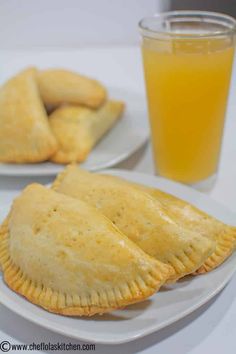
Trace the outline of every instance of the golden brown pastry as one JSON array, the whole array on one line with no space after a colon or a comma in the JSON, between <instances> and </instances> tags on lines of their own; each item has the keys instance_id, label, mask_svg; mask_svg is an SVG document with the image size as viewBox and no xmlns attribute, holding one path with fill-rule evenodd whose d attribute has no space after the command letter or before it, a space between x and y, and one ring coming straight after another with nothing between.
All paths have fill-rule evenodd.
<instances>
[{"instance_id":1,"label":"golden brown pastry","mask_svg":"<svg viewBox=\"0 0 236 354\"><path fill-rule=\"evenodd\" d=\"M11 79L0 88L0 162L6 162L27 163L44 161L54 154L57 149L57 143L50 129L47 116L39 94L35 79L36 70L32 68L24 71Z\"/></svg>"},{"instance_id":2,"label":"golden brown pastry","mask_svg":"<svg viewBox=\"0 0 236 354\"><path fill-rule=\"evenodd\" d=\"M94 110L80 106L64 106L54 111L51 115L49 120L51 129L59 144L59 150L51 157L51 161L63 164L73 162L81 162L85 160L93 147L112 126L119 118L124 110L124 106L123 102L109 100L98 109Z\"/></svg>"},{"instance_id":3,"label":"golden brown pastry","mask_svg":"<svg viewBox=\"0 0 236 354\"><path fill-rule=\"evenodd\" d=\"M26 297L29 301L42 307L51 312L72 316L90 315L107 312L143 300L156 292L169 276L170 267L148 256L124 235L106 218L95 209L83 202L55 192L37 184L33 184L27 187L23 192L14 202L9 215L0 230L0 261L3 271L4 280L12 290Z\"/></svg>"},{"instance_id":4,"label":"golden brown pastry","mask_svg":"<svg viewBox=\"0 0 236 354\"><path fill-rule=\"evenodd\" d=\"M58 69L48 69L50 70L45 70L38 73L38 83L40 92L43 100L46 105L58 105L63 103L80 104L85 105L92 108L96 108L100 106L105 100L106 96L106 91L104 87L97 81L78 74L74 72L68 70Z\"/></svg>"},{"instance_id":5,"label":"golden brown pastry","mask_svg":"<svg viewBox=\"0 0 236 354\"><path fill-rule=\"evenodd\" d=\"M127 236L148 254L163 262L171 265L174 269L174 273L171 280L175 280L198 269L215 249L215 243L199 234L192 231L186 230L180 226L172 219L168 215L160 203L145 193L117 178L90 173L71 165L66 168L57 178L53 185L53 189L59 192L85 201L98 209L107 217Z\"/></svg>"},{"instance_id":6,"label":"golden brown pastry","mask_svg":"<svg viewBox=\"0 0 236 354\"><path fill-rule=\"evenodd\" d=\"M163 192L157 189L145 187L146 186L139 186L157 200L163 203L176 221L181 225L183 225L186 229L195 231L216 242L216 247L215 251L196 272L198 274L208 272L215 268L225 261L232 253L236 245L236 228L227 225L201 211L192 205L172 195Z\"/></svg>"}]
</instances>

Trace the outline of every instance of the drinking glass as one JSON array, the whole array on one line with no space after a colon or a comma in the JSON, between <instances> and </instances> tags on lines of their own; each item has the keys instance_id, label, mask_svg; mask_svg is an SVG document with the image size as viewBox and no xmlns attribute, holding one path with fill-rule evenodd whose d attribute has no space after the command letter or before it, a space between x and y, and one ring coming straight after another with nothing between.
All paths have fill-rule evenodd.
<instances>
[{"instance_id":1,"label":"drinking glass","mask_svg":"<svg viewBox=\"0 0 236 354\"><path fill-rule=\"evenodd\" d=\"M139 26L142 37L142 49L151 134L154 160L157 173L170 179L193 185L210 180L216 176L219 160L232 67L235 46L236 22L234 18L220 13L197 11L174 11L160 14L141 20Z\"/></svg>"}]
</instances>

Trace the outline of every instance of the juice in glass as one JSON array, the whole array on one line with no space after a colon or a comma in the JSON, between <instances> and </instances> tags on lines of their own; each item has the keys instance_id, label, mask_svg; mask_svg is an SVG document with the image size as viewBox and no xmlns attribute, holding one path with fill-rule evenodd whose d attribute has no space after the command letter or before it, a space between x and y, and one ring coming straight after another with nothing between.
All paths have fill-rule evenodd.
<instances>
[{"instance_id":1,"label":"juice in glass","mask_svg":"<svg viewBox=\"0 0 236 354\"><path fill-rule=\"evenodd\" d=\"M149 113L152 138L154 160L159 174L168 178L191 184L206 180L216 174L219 158L231 75L234 52L234 32L231 28L208 24L206 19L201 29L201 18L194 12L199 20L193 23L186 16L187 12L177 12L181 18L175 31L170 31L171 25L162 37L159 32L153 31L149 36L146 31L143 35L142 47ZM236 23L232 18L233 27ZM183 27L183 17L186 21ZM167 13L169 17L172 13Z\"/></svg>"}]
</instances>

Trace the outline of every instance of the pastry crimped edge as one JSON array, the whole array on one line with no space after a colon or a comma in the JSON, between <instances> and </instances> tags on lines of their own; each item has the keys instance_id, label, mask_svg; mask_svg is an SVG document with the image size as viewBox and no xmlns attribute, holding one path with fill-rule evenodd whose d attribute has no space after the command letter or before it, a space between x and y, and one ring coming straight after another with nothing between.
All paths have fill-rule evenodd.
<instances>
[{"instance_id":1,"label":"pastry crimped edge","mask_svg":"<svg viewBox=\"0 0 236 354\"><path fill-rule=\"evenodd\" d=\"M207 259L199 269L194 273L195 275L202 274L209 272L221 265L234 251L236 246L236 228L230 227L226 227L223 231L223 233L219 235L216 241L216 248L212 255Z\"/></svg>"},{"instance_id":2,"label":"pastry crimped edge","mask_svg":"<svg viewBox=\"0 0 236 354\"><path fill-rule=\"evenodd\" d=\"M74 153L71 154L61 150L59 150L54 154L50 157L50 161L59 164L66 165L69 163L73 163L72 161L74 161L74 163L79 163L84 162L88 156L90 152L89 148L87 151L80 152L80 153L79 157L74 158ZM73 155L73 158L70 158L70 155Z\"/></svg>"},{"instance_id":3,"label":"pastry crimped edge","mask_svg":"<svg viewBox=\"0 0 236 354\"><path fill-rule=\"evenodd\" d=\"M236 227L230 226L221 222L216 219L216 221L222 223L222 229L220 233L215 236L215 240L216 246L215 250L206 260L193 274L196 275L204 274L211 271L221 265L234 251L236 247ZM149 194L154 198L157 199L159 198L155 194L155 189L143 186L137 184L138 187L142 187ZM203 213L192 205L186 202L188 204L198 213ZM206 216L212 218L207 213ZM163 192L163 194L169 194L164 192ZM174 196L172 197L180 199ZM209 239L207 236L203 236Z\"/></svg>"},{"instance_id":4,"label":"pastry crimped edge","mask_svg":"<svg viewBox=\"0 0 236 354\"><path fill-rule=\"evenodd\" d=\"M191 243L185 250L180 252L177 254L173 254L169 259L167 263L174 269L174 274L170 276L166 283L170 284L174 283L185 276L195 274L205 261L207 259L208 259L215 249L215 244L213 240L208 240L209 244L208 251L201 257L205 259L202 263L202 259L200 261L200 256L198 260L196 258L198 257L199 251L196 246L196 241ZM194 268L193 266L194 263Z\"/></svg>"},{"instance_id":5,"label":"pastry crimped edge","mask_svg":"<svg viewBox=\"0 0 236 354\"><path fill-rule=\"evenodd\" d=\"M19 156L19 152L17 152L17 146L14 151L12 148L11 153L11 158L7 157L1 157L0 160L1 163L7 163L19 165L22 164L33 164L47 162L50 157L54 155L56 152L58 147L57 146L56 139L55 141L51 141L50 145L51 146L47 145L48 152L47 153L43 152L43 149L41 148L37 150L37 153L27 152L26 150L22 153L20 157Z\"/></svg>"},{"instance_id":6,"label":"pastry crimped edge","mask_svg":"<svg viewBox=\"0 0 236 354\"><path fill-rule=\"evenodd\" d=\"M153 266L153 271L148 272L146 281L140 275L134 280L132 280L131 284L125 283L124 286L113 289L112 288L101 294L95 291L91 292L90 301L100 301L100 305L89 304L85 295L82 299L79 295L74 295L64 294L45 287L41 284L37 284L30 280L12 260L9 251L9 232L8 227L9 215L0 227L0 264L4 280L10 289L22 296L32 303L41 307L50 312L66 316L92 316L96 314L101 314L113 311L141 301L153 295L167 280L171 271L169 266L163 265L157 272Z\"/></svg>"},{"instance_id":7,"label":"pastry crimped edge","mask_svg":"<svg viewBox=\"0 0 236 354\"><path fill-rule=\"evenodd\" d=\"M170 258L168 262L164 262L171 267L172 270L169 277L166 282L168 284L172 284L176 282L181 278L187 275L193 274L195 272L199 269L215 250L215 242L212 240L205 238L205 239L209 244L208 250L204 256L204 261L200 260L197 263L196 258L198 255L199 251L197 251L196 246L194 246L197 242L192 242L185 250L180 252L177 254L173 254ZM76 167L75 163L67 165L65 169L58 174L56 178L53 182L51 188L55 191L59 192L58 189L65 176L66 176L71 167ZM153 199L148 193L144 192L148 197ZM192 265L194 262L196 263L193 270ZM113 177L115 176L110 176Z\"/></svg>"}]
</instances>

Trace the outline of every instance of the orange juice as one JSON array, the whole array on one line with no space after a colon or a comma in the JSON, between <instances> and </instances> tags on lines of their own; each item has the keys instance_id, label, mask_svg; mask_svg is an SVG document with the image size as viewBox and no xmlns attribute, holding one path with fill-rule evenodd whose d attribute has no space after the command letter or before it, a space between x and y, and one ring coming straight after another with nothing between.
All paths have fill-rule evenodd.
<instances>
[{"instance_id":1,"label":"orange juice","mask_svg":"<svg viewBox=\"0 0 236 354\"><path fill-rule=\"evenodd\" d=\"M152 138L154 159L160 175L186 183L194 183L206 179L216 173L219 158L224 122L234 51L233 44L226 38L211 38L177 39L161 40L149 38L143 38L143 58Z\"/></svg>"}]
</instances>

